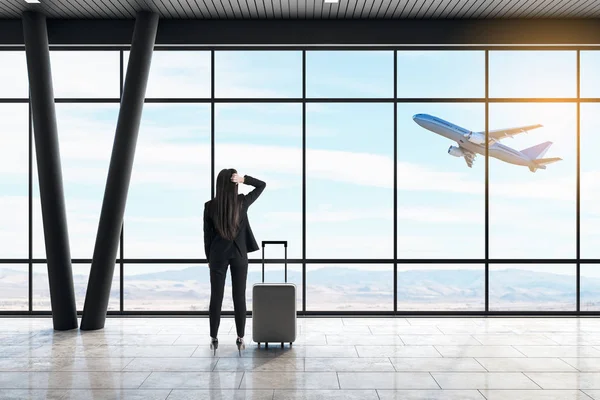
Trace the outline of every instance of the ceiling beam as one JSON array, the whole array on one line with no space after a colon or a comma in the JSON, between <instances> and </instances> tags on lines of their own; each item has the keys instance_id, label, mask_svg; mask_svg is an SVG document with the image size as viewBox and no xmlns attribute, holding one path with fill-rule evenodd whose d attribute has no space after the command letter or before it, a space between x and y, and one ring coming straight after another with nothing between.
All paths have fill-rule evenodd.
<instances>
[{"instance_id":1,"label":"ceiling beam","mask_svg":"<svg viewBox=\"0 0 600 400\"><path fill-rule=\"evenodd\" d=\"M356 45L575 45L600 45L600 19L528 20L285 20L224 20L219 21L195 20L161 20L155 45L331 45L335 46ZM49 40L51 45L128 45L132 37L134 20L71 20L47 19ZM20 20L0 20L0 45L23 45L23 34Z\"/></svg>"}]
</instances>

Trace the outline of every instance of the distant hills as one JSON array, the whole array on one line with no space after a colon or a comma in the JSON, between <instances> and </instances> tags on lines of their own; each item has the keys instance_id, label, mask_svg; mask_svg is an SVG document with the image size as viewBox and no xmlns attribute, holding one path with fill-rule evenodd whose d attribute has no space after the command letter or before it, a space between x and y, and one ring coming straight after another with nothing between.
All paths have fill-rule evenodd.
<instances>
[{"instance_id":1,"label":"distant hills","mask_svg":"<svg viewBox=\"0 0 600 400\"><path fill-rule=\"evenodd\" d=\"M398 298L400 303L426 304L436 302L463 304L467 307L484 302L484 270L463 269L447 270L417 269L398 272ZM535 304L536 308L545 305L575 304L576 285L574 271L572 276L514 268L490 271L490 304L519 305ZM341 265L314 269L311 265L307 271L307 283L310 295L322 297L323 305L346 299L355 304L365 304L365 309L370 309L376 303L389 301L393 287L393 274L391 266L389 271L356 269ZM182 269L125 276L125 298L129 301L139 301L150 302L154 299L195 302L207 300L210 292L209 274L206 266L192 266ZM21 270L0 267L0 309L3 299L26 298L28 275L25 268ZM600 310L600 278L582 277L582 305ZM34 295L47 296L48 288L45 274L35 273L34 278ZM88 278L86 275L74 275L77 296L84 296ZM267 270L267 281L283 281L283 272L281 268ZM288 270L288 280L300 286L303 275L297 270ZM249 286L261 280L261 272L252 266L248 276ZM321 304L314 297L310 304Z\"/></svg>"}]
</instances>

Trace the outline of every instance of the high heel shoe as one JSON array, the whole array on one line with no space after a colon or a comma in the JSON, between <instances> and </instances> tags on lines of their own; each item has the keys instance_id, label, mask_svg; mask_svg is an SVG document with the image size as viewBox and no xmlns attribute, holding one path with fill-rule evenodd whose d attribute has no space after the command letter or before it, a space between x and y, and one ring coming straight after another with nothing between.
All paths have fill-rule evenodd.
<instances>
[{"instance_id":1,"label":"high heel shoe","mask_svg":"<svg viewBox=\"0 0 600 400\"><path fill-rule=\"evenodd\" d=\"M213 349L213 354L215 357L218 347L218 339L216 338L211 338L210 347L212 351Z\"/></svg>"},{"instance_id":2,"label":"high heel shoe","mask_svg":"<svg viewBox=\"0 0 600 400\"><path fill-rule=\"evenodd\" d=\"M239 354L241 357L241 350L243 350L245 349L245 345L244 340L245 339L237 337L239 338L236 339L236 345L238 349Z\"/></svg>"}]
</instances>

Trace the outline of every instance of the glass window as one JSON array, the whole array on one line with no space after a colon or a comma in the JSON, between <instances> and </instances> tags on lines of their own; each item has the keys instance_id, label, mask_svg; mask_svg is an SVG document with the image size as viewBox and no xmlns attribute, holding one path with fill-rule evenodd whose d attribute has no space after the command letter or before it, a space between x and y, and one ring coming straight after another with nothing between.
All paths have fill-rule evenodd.
<instances>
[{"instance_id":1,"label":"glass window","mask_svg":"<svg viewBox=\"0 0 600 400\"><path fill-rule=\"evenodd\" d=\"M211 166L210 125L210 109L209 105L187 104L146 104L144 107L129 191L124 224L124 254L126 258L205 258L203 243L203 218L204 202L210 199Z\"/></svg>"},{"instance_id":2,"label":"glass window","mask_svg":"<svg viewBox=\"0 0 600 400\"><path fill-rule=\"evenodd\" d=\"M215 97L226 98L302 98L302 52L296 51L215 51Z\"/></svg>"},{"instance_id":3,"label":"glass window","mask_svg":"<svg viewBox=\"0 0 600 400\"><path fill-rule=\"evenodd\" d=\"M485 258L485 145L478 141L485 129L484 104L466 104L404 103L398 105L398 197L398 258ZM461 149L467 145L475 155L475 160L471 163L471 153ZM470 132L477 132L471 141L463 136Z\"/></svg>"},{"instance_id":4,"label":"glass window","mask_svg":"<svg viewBox=\"0 0 600 400\"><path fill-rule=\"evenodd\" d=\"M0 51L0 98L27 98L29 94L28 77L28 72L25 51Z\"/></svg>"},{"instance_id":5,"label":"glass window","mask_svg":"<svg viewBox=\"0 0 600 400\"><path fill-rule=\"evenodd\" d=\"M126 264L125 268L124 287L124 309L128 311L208 311L211 291L209 265L181 264ZM302 273L301 266L288 265L288 282L296 284L297 310L302 310ZM261 264L250 264L247 281L247 309L252 310L252 286L262 281ZM265 282L284 282L284 272L283 265L273 264L266 264L265 277ZM227 311L233 310L231 279L231 273L228 269L222 310ZM275 258L283 258L282 254L277 254Z\"/></svg>"},{"instance_id":6,"label":"glass window","mask_svg":"<svg viewBox=\"0 0 600 400\"><path fill-rule=\"evenodd\" d=\"M296 287L296 307L297 311L302 311L302 266L288 264L288 283L293 283ZM252 304L253 286L258 283L262 282L262 269L261 264L250 264L248 274L246 295L247 301L247 309L252 311ZM270 283L281 283L285 281L284 264L267 263L265 266L265 282ZM223 303L223 310L231 311L234 310L233 305L231 279L231 274L229 270L226 282L225 293ZM269 258L283 259L283 249L275 250L268 249L270 253ZM206 309L209 308L207 303Z\"/></svg>"},{"instance_id":7,"label":"glass window","mask_svg":"<svg viewBox=\"0 0 600 400\"><path fill-rule=\"evenodd\" d=\"M365 264L338 264L334 265L322 264L307 265L307 285L306 302L308 311L375 311L388 312L393 310L393 265Z\"/></svg>"},{"instance_id":8,"label":"glass window","mask_svg":"<svg viewBox=\"0 0 600 400\"><path fill-rule=\"evenodd\" d=\"M542 265L518 264L490 264L489 283L490 311L576 311L576 270L575 265L546 264Z\"/></svg>"},{"instance_id":9,"label":"glass window","mask_svg":"<svg viewBox=\"0 0 600 400\"><path fill-rule=\"evenodd\" d=\"M482 311L485 307L485 266L480 264L398 264L398 311Z\"/></svg>"},{"instance_id":10,"label":"glass window","mask_svg":"<svg viewBox=\"0 0 600 400\"><path fill-rule=\"evenodd\" d=\"M209 98L211 94L211 66L210 52L206 51L154 51L152 56L150 73L146 90L146 98ZM129 56L129 51L124 51L124 63L123 76L125 79Z\"/></svg>"},{"instance_id":11,"label":"glass window","mask_svg":"<svg viewBox=\"0 0 600 400\"><path fill-rule=\"evenodd\" d=\"M33 294L33 311L49 311L51 307L49 288L48 272L46 264L33 264L33 280L32 284ZM74 287L77 311L82 311L84 306L91 266L90 264L74 264L72 266ZM115 268L111 286L108 308L109 311L119 311L120 307L120 268L118 263Z\"/></svg>"},{"instance_id":12,"label":"glass window","mask_svg":"<svg viewBox=\"0 0 600 400\"><path fill-rule=\"evenodd\" d=\"M398 71L397 80L398 86L397 93L398 97L413 98L480 98L485 96L485 52L481 51L399 51L397 63Z\"/></svg>"},{"instance_id":13,"label":"glass window","mask_svg":"<svg viewBox=\"0 0 600 400\"><path fill-rule=\"evenodd\" d=\"M27 311L29 306L29 290L28 283L29 279L28 268L28 264L0 264L0 311Z\"/></svg>"},{"instance_id":14,"label":"glass window","mask_svg":"<svg viewBox=\"0 0 600 400\"><path fill-rule=\"evenodd\" d=\"M542 125L526 133L520 132L512 139L505 139L490 145L489 223L490 258L576 258L576 104L518 104L504 103L490 105L490 131L513 133L508 128Z\"/></svg>"},{"instance_id":15,"label":"glass window","mask_svg":"<svg viewBox=\"0 0 600 400\"><path fill-rule=\"evenodd\" d=\"M306 117L306 216L307 258L370 258L389 259L393 257L393 108L392 104L315 104L307 104Z\"/></svg>"},{"instance_id":16,"label":"glass window","mask_svg":"<svg viewBox=\"0 0 600 400\"><path fill-rule=\"evenodd\" d=\"M215 176L224 168L236 168L240 174L247 174L267 182L267 187L259 199L249 210L250 222L258 243L264 240L288 240L288 258L302 258L302 106L298 104L217 104L216 112ZM254 188L247 185L241 185L240 189L245 195ZM262 254L258 251L248 255L252 258L260 258ZM265 257L271 258L268 254L269 248ZM204 201L210 200L208 195Z\"/></svg>"},{"instance_id":17,"label":"glass window","mask_svg":"<svg viewBox=\"0 0 600 400\"><path fill-rule=\"evenodd\" d=\"M519 98L567 97L576 97L577 64L575 51L489 51L489 97Z\"/></svg>"},{"instance_id":18,"label":"glass window","mask_svg":"<svg viewBox=\"0 0 600 400\"><path fill-rule=\"evenodd\" d=\"M580 291L581 299L580 306L582 311L600 311L600 265L596 264L582 264L580 268L581 278L581 286Z\"/></svg>"},{"instance_id":19,"label":"glass window","mask_svg":"<svg viewBox=\"0 0 600 400\"><path fill-rule=\"evenodd\" d=\"M54 95L58 98L119 98L120 72L120 56L118 51L50 51Z\"/></svg>"},{"instance_id":20,"label":"glass window","mask_svg":"<svg viewBox=\"0 0 600 400\"><path fill-rule=\"evenodd\" d=\"M376 98L393 97L393 86L394 82L393 59L393 51L306 51L306 77L307 97L332 98L346 97L351 98Z\"/></svg>"},{"instance_id":21,"label":"glass window","mask_svg":"<svg viewBox=\"0 0 600 400\"><path fill-rule=\"evenodd\" d=\"M600 104L595 103L581 104L581 110L580 115L581 119L580 160L581 173L580 178L580 200L581 258L600 258L600 162L598 158L598 150L600 146L600 138L598 134L600 130L600 121L598 117L600 113Z\"/></svg>"},{"instance_id":22,"label":"glass window","mask_svg":"<svg viewBox=\"0 0 600 400\"><path fill-rule=\"evenodd\" d=\"M597 73L600 69L600 51L580 51L580 93L581 97L594 98L600 98L600 74Z\"/></svg>"},{"instance_id":23,"label":"glass window","mask_svg":"<svg viewBox=\"0 0 600 400\"><path fill-rule=\"evenodd\" d=\"M29 163L29 141L28 104L0 104L0 235L0 258L28 258L28 238L29 192L28 185ZM0 52L0 57L4 53Z\"/></svg>"},{"instance_id":24,"label":"glass window","mask_svg":"<svg viewBox=\"0 0 600 400\"><path fill-rule=\"evenodd\" d=\"M56 104L56 111L64 192L71 253L72 258L92 259L93 254L113 143L119 104ZM45 249L37 166L34 158L33 193L34 208L33 219L33 246L34 258L45 258Z\"/></svg>"},{"instance_id":25,"label":"glass window","mask_svg":"<svg viewBox=\"0 0 600 400\"><path fill-rule=\"evenodd\" d=\"M210 277L208 265L180 264L124 264L124 309L128 311L193 311L208 310L210 298Z\"/></svg>"}]
</instances>

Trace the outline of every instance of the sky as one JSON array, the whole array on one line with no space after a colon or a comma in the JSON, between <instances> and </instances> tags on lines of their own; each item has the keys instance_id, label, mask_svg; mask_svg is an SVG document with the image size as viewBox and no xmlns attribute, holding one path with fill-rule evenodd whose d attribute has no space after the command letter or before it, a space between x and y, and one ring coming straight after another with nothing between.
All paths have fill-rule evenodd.
<instances>
[{"instance_id":1,"label":"sky","mask_svg":"<svg viewBox=\"0 0 600 400\"><path fill-rule=\"evenodd\" d=\"M394 117L392 103L316 103L306 104L306 166L307 258L393 259ZM484 258L484 158L479 156L470 170L463 160L446 154L452 142L423 129L411 120L415 113L429 113L476 132L485 130L485 108L483 103L400 103L397 108L398 194L398 258ZM202 208L210 196L210 106L206 104L145 104L125 217L125 258L203 258ZM494 103L489 105L490 130L540 123L544 127L502 142L518 150L549 140L554 143L546 156L564 159L532 174L528 169L490 159L490 258L576 258L576 105L572 103ZM289 240L288 258L302 258L302 104L228 103L215 105L215 170L232 167L268 182L266 191L250 210L251 223L258 240ZM56 108L72 257L91 259L118 112L118 103L59 104ZM0 104L0 258L28 258L27 104ZM485 94L485 60L483 51L398 51L397 95L408 98L482 98ZM307 51L306 97L392 98L394 94L393 51ZM302 52L220 51L215 54L215 95L220 98L298 98L302 96ZM490 51L490 97L576 97L576 51ZM110 51L52 51L51 58L56 98L119 98L119 53ZM581 105L581 257L600 258L600 168L597 157L600 103ZM146 97L210 98L210 53L199 51L154 52ZM2 51L0 57L0 98L26 98L28 90L24 52ZM581 52L581 96L600 97L600 52ZM33 257L45 258L38 185L34 178ZM573 276L575 267L543 265L544 270ZM148 266L131 265L129 271L134 274L149 271ZM389 264L346 267L389 269ZM282 250L273 248L268 257L281 258Z\"/></svg>"}]
</instances>

